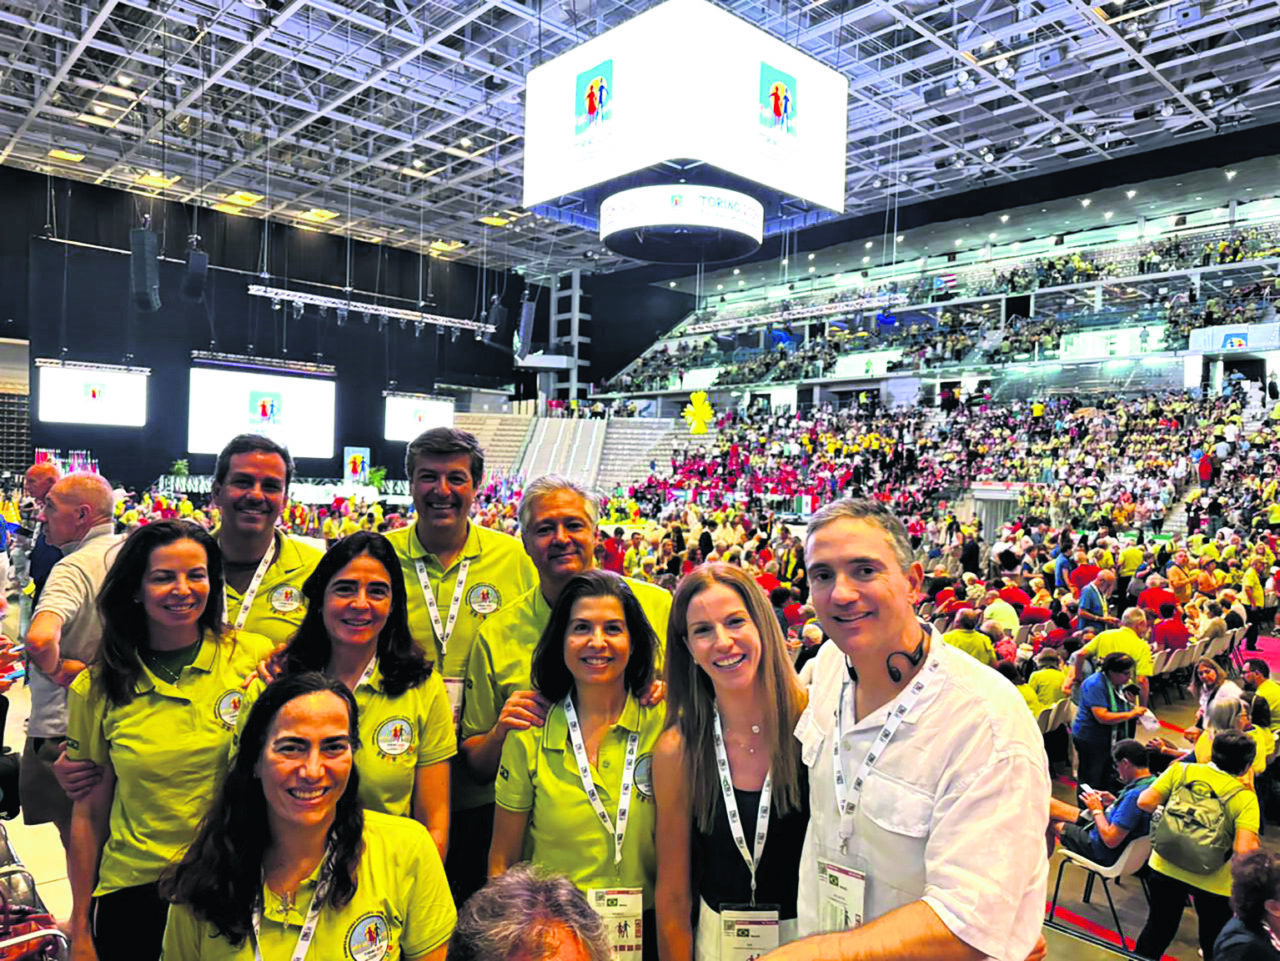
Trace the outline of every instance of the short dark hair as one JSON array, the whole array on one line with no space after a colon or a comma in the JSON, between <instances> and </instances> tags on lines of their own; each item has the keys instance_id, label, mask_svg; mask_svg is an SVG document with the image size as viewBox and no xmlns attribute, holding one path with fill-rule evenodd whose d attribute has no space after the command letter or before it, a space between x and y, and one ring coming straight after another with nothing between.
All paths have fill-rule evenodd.
<instances>
[{"instance_id":1,"label":"short dark hair","mask_svg":"<svg viewBox=\"0 0 1280 961\"><path fill-rule=\"evenodd\" d=\"M1270 678L1270 671L1269 666L1265 660L1259 659L1248 659L1245 663L1246 670L1259 674L1266 678Z\"/></svg>"},{"instance_id":2,"label":"short dark hair","mask_svg":"<svg viewBox=\"0 0 1280 961\"><path fill-rule=\"evenodd\" d=\"M1252 764L1256 756L1257 743L1253 737L1243 731L1233 730L1225 730L1214 733L1211 749L1211 762L1228 774L1238 777L1243 776Z\"/></svg>"},{"instance_id":3,"label":"short dark hair","mask_svg":"<svg viewBox=\"0 0 1280 961\"><path fill-rule=\"evenodd\" d=\"M1238 854L1233 858L1231 870L1232 880L1231 906L1234 913L1249 930L1257 932L1266 913L1265 902L1275 899L1280 891L1280 862L1274 854L1264 849L1259 848L1244 854Z\"/></svg>"},{"instance_id":4,"label":"short dark hair","mask_svg":"<svg viewBox=\"0 0 1280 961\"><path fill-rule=\"evenodd\" d=\"M1132 671L1134 666L1134 660L1130 655L1120 652L1113 652L1105 657L1101 664L1102 673L1128 673Z\"/></svg>"},{"instance_id":5,"label":"short dark hair","mask_svg":"<svg viewBox=\"0 0 1280 961\"><path fill-rule=\"evenodd\" d=\"M263 452L280 456L284 463L286 473L285 482L286 489L294 476L295 466L288 448L264 435L249 433L242 433L232 438L224 447L217 458L213 483L219 485L223 484L229 471L231 458L240 454L256 452Z\"/></svg>"},{"instance_id":6,"label":"short dark hair","mask_svg":"<svg viewBox=\"0 0 1280 961\"><path fill-rule=\"evenodd\" d=\"M1113 758L1116 763L1127 760L1140 768L1149 768L1149 752L1146 746L1138 740L1129 738L1117 742L1112 753Z\"/></svg>"},{"instance_id":7,"label":"short dark hair","mask_svg":"<svg viewBox=\"0 0 1280 961\"><path fill-rule=\"evenodd\" d=\"M995 670L1004 677L1016 686L1023 684L1024 681L1015 663L1007 659L1002 659L996 663Z\"/></svg>"},{"instance_id":8,"label":"short dark hair","mask_svg":"<svg viewBox=\"0 0 1280 961\"><path fill-rule=\"evenodd\" d=\"M647 692L652 680L654 655L658 643L656 634L627 582L619 575L607 571L593 570L574 576L562 590L534 652L531 669L533 687L553 702L561 701L574 687L574 679L565 662L564 644L574 604L583 597L616 597L622 606L630 643L630 652L624 676L627 691L638 698Z\"/></svg>"},{"instance_id":9,"label":"short dark hair","mask_svg":"<svg viewBox=\"0 0 1280 961\"><path fill-rule=\"evenodd\" d=\"M1173 617L1177 609L1175 604L1165 602L1161 604L1159 609L1159 613L1162 618L1168 619Z\"/></svg>"},{"instance_id":10,"label":"short dark hair","mask_svg":"<svg viewBox=\"0 0 1280 961\"><path fill-rule=\"evenodd\" d=\"M783 586L778 586L771 590L769 596L771 604L776 607L780 607L785 605L791 600L792 592L790 588Z\"/></svg>"},{"instance_id":11,"label":"short dark hair","mask_svg":"<svg viewBox=\"0 0 1280 961\"><path fill-rule=\"evenodd\" d=\"M448 456L466 453L470 459L470 473L473 484L478 487L482 482L484 471L484 452L474 434L457 428L440 427L427 430L411 441L406 447L405 460L406 477L412 481L417 459L421 456Z\"/></svg>"}]
</instances>

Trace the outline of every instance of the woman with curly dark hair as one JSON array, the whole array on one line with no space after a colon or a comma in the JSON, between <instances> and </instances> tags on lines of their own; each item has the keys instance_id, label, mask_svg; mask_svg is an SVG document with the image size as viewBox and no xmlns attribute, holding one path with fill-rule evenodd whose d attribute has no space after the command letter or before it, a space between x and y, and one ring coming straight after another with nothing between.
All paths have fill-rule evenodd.
<instances>
[{"instance_id":1,"label":"woman with curly dark hair","mask_svg":"<svg viewBox=\"0 0 1280 961\"><path fill-rule=\"evenodd\" d=\"M1216 938L1213 954L1214 961L1280 961L1280 861L1275 854L1263 849L1235 856L1232 863L1232 884L1231 905L1234 915Z\"/></svg>"},{"instance_id":2,"label":"woman with curly dark hair","mask_svg":"<svg viewBox=\"0 0 1280 961\"><path fill-rule=\"evenodd\" d=\"M344 683L315 671L285 675L264 688L242 726L239 750L195 841L163 885L172 903L162 949L165 961L217 961L250 956L263 961L279 961L309 953L312 957L403 958L412 961L443 961L456 916L440 857L425 828L413 820L362 810L355 761L359 731L356 700ZM313 941L320 951L306 952Z\"/></svg>"},{"instance_id":3,"label":"woman with curly dark hair","mask_svg":"<svg viewBox=\"0 0 1280 961\"><path fill-rule=\"evenodd\" d=\"M74 902L70 924L76 961L155 957L159 952L168 907L156 889L160 874L194 837L206 803L226 767L241 698L241 677L272 649L267 638L223 626L221 556L216 542L200 526L184 521L163 521L138 528L123 542L101 588L97 602L103 628L100 662L76 676L68 695L68 758L96 762L101 778L73 804L68 866Z\"/></svg>"},{"instance_id":4,"label":"woman with curly dark hair","mask_svg":"<svg viewBox=\"0 0 1280 961\"><path fill-rule=\"evenodd\" d=\"M345 684L354 695L360 711L360 743L366 748L360 759L360 801L367 810L414 818L428 828L443 858L447 849L449 833L449 761L457 752L455 729L444 683L414 642L408 628L406 590L398 557L384 536L371 532L358 532L338 541L324 556L302 587L308 612L283 654L283 673L318 671ZM246 693L246 708L263 689L257 680Z\"/></svg>"}]
</instances>

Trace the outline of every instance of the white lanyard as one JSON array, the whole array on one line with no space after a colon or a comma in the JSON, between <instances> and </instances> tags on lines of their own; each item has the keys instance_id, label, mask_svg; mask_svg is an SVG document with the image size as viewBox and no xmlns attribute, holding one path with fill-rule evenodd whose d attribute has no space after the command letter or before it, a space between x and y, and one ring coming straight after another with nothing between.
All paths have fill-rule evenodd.
<instances>
[{"instance_id":1,"label":"white lanyard","mask_svg":"<svg viewBox=\"0 0 1280 961\"><path fill-rule=\"evenodd\" d=\"M263 556L248 586L242 596L241 605L234 624L233 630L238 632L244 628L253 601L267 570L274 559L276 548L275 538L273 534L271 545ZM230 607L227 584L224 576L224 622Z\"/></svg>"},{"instance_id":2,"label":"white lanyard","mask_svg":"<svg viewBox=\"0 0 1280 961\"><path fill-rule=\"evenodd\" d=\"M717 707L715 714L714 741L720 783L731 834L749 869L751 886L751 905L755 905L756 872L761 860L768 832L771 796L771 771L767 772L762 786L757 814L754 853L747 846L732 784L730 766L724 741L720 715Z\"/></svg>"},{"instance_id":3,"label":"white lanyard","mask_svg":"<svg viewBox=\"0 0 1280 961\"><path fill-rule=\"evenodd\" d=\"M440 644L441 658L446 654L448 641L455 625L463 594L470 562L469 558L461 562L455 584L447 622L442 626L438 607L433 592L425 562L422 558L415 558L415 564L424 598L435 634Z\"/></svg>"},{"instance_id":4,"label":"white lanyard","mask_svg":"<svg viewBox=\"0 0 1280 961\"><path fill-rule=\"evenodd\" d=\"M843 678L835 714L835 727L832 733L834 766L834 783L837 806L841 816L839 831L842 852L847 852L848 840L853 834L853 816L857 808L866 780L904 719L924 691L929 677L941 667L940 659L930 661L921 673L899 697L897 705L891 709L885 723L862 762L851 785L846 784L841 755L843 705L849 682L848 675Z\"/></svg>"},{"instance_id":5,"label":"white lanyard","mask_svg":"<svg viewBox=\"0 0 1280 961\"><path fill-rule=\"evenodd\" d=\"M315 932L323 902L327 895L328 888L327 879L323 879L314 892L304 923L299 935L297 944L291 957L291 961L304 961ZM255 961L262 961L259 943L260 926L262 914L262 905L256 905L253 914L252 943ZM322 879L326 870L322 869Z\"/></svg>"},{"instance_id":6,"label":"white lanyard","mask_svg":"<svg viewBox=\"0 0 1280 961\"><path fill-rule=\"evenodd\" d=\"M628 737L625 762L618 802L616 827L605 809L595 788L578 721L571 695L567 695L563 703L563 709L566 715L570 737L582 784L596 814L608 833L614 840L614 864L618 865L621 861L635 771L639 736L637 732L631 732Z\"/></svg>"},{"instance_id":7,"label":"white lanyard","mask_svg":"<svg viewBox=\"0 0 1280 961\"><path fill-rule=\"evenodd\" d=\"M360 686L371 683L373 675L377 667L378 661L377 657L375 653L364 670L361 676L352 690L353 695Z\"/></svg>"}]
</instances>

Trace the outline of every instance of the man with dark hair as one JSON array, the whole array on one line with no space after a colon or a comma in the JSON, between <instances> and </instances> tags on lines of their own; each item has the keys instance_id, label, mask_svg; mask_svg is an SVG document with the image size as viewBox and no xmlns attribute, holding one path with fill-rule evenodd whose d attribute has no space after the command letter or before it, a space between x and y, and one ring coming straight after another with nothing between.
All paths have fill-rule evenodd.
<instances>
[{"instance_id":1,"label":"man with dark hair","mask_svg":"<svg viewBox=\"0 0 1280 961\"><path fill-rule=\"evenodd\" d=\"M474 435L454 428L433 428L407 444L406 465L416 516L415 523L386 535L398 555L406 585L409 628L415 640L442 675L450 700L455 728L460 718L467 667L472 645L482 622L537 585L536 572L516 537L470 522L469 515L483 476L483 451ZM492 786L476 781L459 757L452 772L451 836L446 865L456 903L462 902L484 883L493 813Z\"/></svg>"},{"instance_id":2,"label":"man with dark hair","mask_svg":"<svg viewBox=\"0 0 1280 961\"><path fill-rule=\"evenodd\" d=\"M1178 609L1175 605L1166 603L1160 606L1160 620L1156 621L1152 631L1152 639L1156 649L1179 650L1187 647L1190 637L1190 631L1178 615Z\"/></svg>"},{"instance_id":3,"label":"man with dark hair","mask_svg":"<svg viewBox=\"0 0 1280 961\"><path fill-rule=\"evenodd\" d=\"M301 587L323 555L318 549L277 529L279 520L287 503L288 489L295 468L287 447L257 433L234 436L218 455L212 489L212 501L221 514L216 536L221 550L226 587L224 619L234 628L266 636L279 645L286 643L300 626L306 611Z\"/></svg>"},{"instance_id":4,"label":"man with dark hair","mask_svg":"<svg viewBox=\"0 0 1280 961\"><path fill-rule=\"evenodd\" d=\"M1151 815L1138 807L1137 802L1143 790L1155 780L1149 767L1147 748L1136 739L1124 739L1117 743L1112 753L1117 774L1124 786L1119 795L1097 790L1082 793L1083 810L1051 798L1051 826L1065 848L1083 855L1095 863L1108 866L1115 864L1130 841L1150 832Z\"/></svg>"},{"instance_id":5,"label":"man with dark hair","mask_svg":"<svg viewBox=\"0 0 1280 961\"><path fill-rule=\"evenodd\" d=\"M1266 661L1261 659L1248 659L1244 666L1244 678L1246 689L1253 691L1267 703L1271 711L1271 731L1280 730L1280 685L1270 679L1270 668Z\"/></svg>"}]
</instances>

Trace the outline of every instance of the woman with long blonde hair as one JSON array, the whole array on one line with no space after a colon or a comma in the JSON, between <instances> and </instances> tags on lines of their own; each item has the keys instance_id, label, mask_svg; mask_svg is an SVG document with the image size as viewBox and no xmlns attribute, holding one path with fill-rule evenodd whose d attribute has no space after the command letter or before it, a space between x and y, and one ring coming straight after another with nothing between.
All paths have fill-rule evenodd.
<instances>
[{"instance_id":1,"label":"woman with long blonde hair","mask_svg":"<svg viewBox=\"0 0 1280 961\"><path fill-rule=\"evenodd\" d=\"M721 938L739 939L772 930L780 943L794 938L800 852L809 816L805 767L792 732L808 700L787 655L785 640L767 599L755 582L738 567L712 563L687 574L676 592L669 621L666 662L668 722L654 756L654 787L657 812L658 875L655 896L660 957L667 961L708 961L722 957ZM696 898L699 909L696 937L690 922ZM776 945L762 942L761 955ZM778 925L751 923L777 919Z\"/></svg>"}]
</instances>

